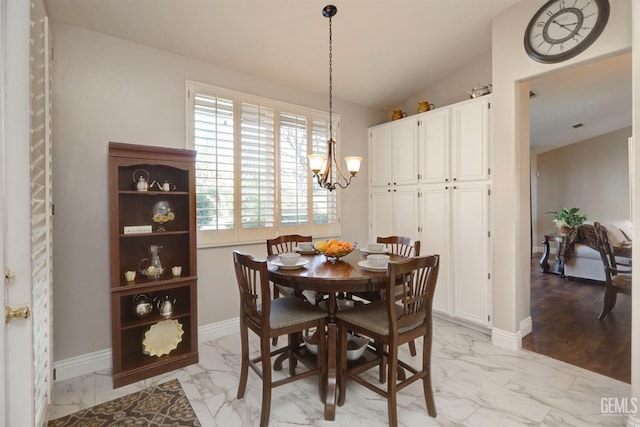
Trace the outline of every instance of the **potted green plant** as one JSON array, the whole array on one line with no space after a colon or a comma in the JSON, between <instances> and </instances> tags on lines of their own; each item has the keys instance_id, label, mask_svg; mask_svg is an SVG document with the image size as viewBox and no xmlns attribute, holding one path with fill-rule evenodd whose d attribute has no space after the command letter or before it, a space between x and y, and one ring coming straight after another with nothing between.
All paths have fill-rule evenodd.
<instances>
[{"instance_id":1,"label":"potted green plant","mask_svg":"<svg viewBox=\"0 0 640 427\"><path fill-rule=\"evenodd\" d=\"M582 224L587 220L587 216L579 213L579 208L574 207L569 209L567 208L561 208L560 210L547 212L555 215L553 221L557 228L560 233L564 234L568 233L572 229Z\"/></svg>"}]
</instances>

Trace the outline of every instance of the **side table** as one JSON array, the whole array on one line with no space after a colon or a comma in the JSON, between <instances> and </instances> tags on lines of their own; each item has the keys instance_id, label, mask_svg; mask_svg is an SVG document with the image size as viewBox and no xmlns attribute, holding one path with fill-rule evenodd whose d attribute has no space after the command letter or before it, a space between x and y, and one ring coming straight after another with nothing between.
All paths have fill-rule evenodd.
<instances>
[{"instance_id":1,"label":"side table","mask_svg":"<svg viewBox=\"0 0 640 427\"><path fill-rule=\"evenodd\" d=\"M558 255L562 252L567 234L551 233L553 234L545 234L543 242L544 250L541 260L540 259L541 272L546 273L553 273L558 275L564 277L564 264ZM557 249L555 257L555 261L552 269L549 263L550 249L550 242L555 242L557 246Z\"/></svg>"}]
</instances>

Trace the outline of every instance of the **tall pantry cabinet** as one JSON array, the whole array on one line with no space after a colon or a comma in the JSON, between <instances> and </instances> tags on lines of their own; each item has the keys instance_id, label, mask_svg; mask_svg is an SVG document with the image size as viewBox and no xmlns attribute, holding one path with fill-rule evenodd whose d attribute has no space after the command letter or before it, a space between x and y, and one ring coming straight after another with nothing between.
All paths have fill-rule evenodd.
<instances>
[{"instance_id":1,"label":"tall pantry cabinet","mask_svg":"<svg viewBox=\"0 0 640 427\"><path fill-rule=\"evenodd\" d=\"M376 186L370 185L371 196L370 215L371 222L370 239L384 235L405 235L421 241L421 254L438 253L441 262L434 300L434 310L452 317L485 327L491 326L491 279L490 275L491 251L489 228L490 174L489 161L489 107L490 95L434 110L411 117L416 130L413 141L390 141L398 146L390 150L401 150L416 144L418 148L417 182L411 186L416 190L415 202L405 201L403 206L396 206L394 220L400 227L382 227L375 220L380 210L379 203L375 203ZM385 134L382 129L408 119L403 119L392 123L380 125L370 129L370 155L372 159L380 155L376 152L382 143L375 141L375 136ZM370 170L370 176L375 177L379 168Z\"/></svg>"}]
</instances>

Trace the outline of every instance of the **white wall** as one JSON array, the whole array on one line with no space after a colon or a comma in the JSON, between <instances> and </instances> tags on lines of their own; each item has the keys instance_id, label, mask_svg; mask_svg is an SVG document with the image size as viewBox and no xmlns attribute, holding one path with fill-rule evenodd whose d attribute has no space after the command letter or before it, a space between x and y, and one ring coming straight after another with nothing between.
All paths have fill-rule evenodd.
<instances>
[{"instance_id":1,"label":"white wall","mask_svg":"<svg viewBox=\"0 0 640 427\"><path fill-rule=\"evenodd\" d=\"M54 219L54 359L60 360L110 348L109 257L108 235L107 146L109 141L180 148L185 148L185 80L189 79L323 110L329 108L326 94L314 94L276 85L254 77L57 22L52 22L54 49L53 90L54 166L53 183L56 212ZM343 153L360 153L364 158L360 174L347 190L341 191L343 238L366 243L368 234L367 163L367 128L380 121L381 113L344 102L335 94L334 111L341 116L341 141ZM238 312L238 300L231 253L235 247L198 250L198 322L200 326L236 317ZM267 254L263 244L241 248L258 256Z\"/></svg>"}]
</instances>

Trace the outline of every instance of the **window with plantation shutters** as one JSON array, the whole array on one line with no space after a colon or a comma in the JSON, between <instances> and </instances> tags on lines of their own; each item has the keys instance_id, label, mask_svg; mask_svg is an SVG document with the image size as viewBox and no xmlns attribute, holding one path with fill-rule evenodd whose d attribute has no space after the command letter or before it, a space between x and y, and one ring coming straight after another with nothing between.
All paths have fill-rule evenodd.
<instances>
[{"instance_id":1,"label":"window with plantation shutters","mask_svg":"<svg viewBox=\"0 0 640 427\"><path fill-rule=\"evenodd\" d=\"M188 81L188 130L189 147L196 150L196 185L198 240L199 246L208 246L260 241L282 234L304 234L316 237L339 234L340 227L336 192L328 192L317 185L308 167L307 155L313 153L326 153L329 127L327 113Z\"/></svg>"}]
</instances>

